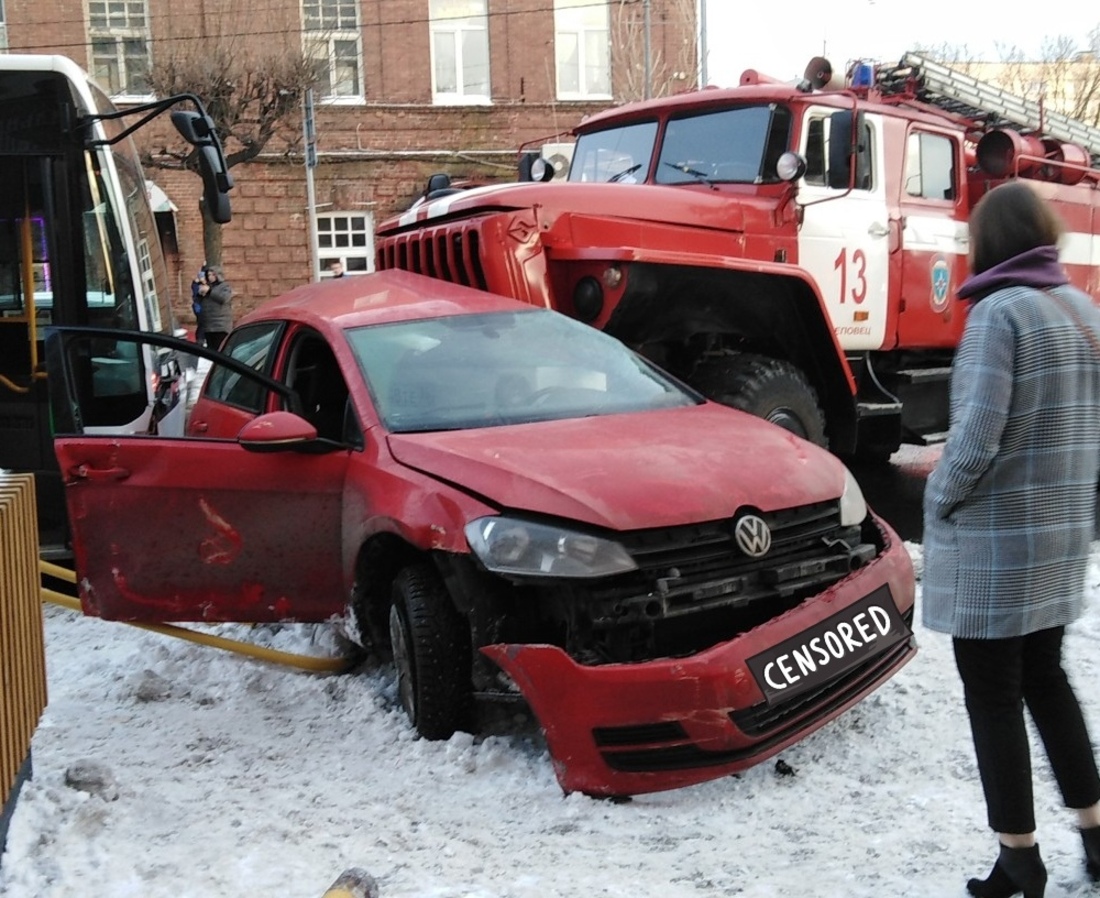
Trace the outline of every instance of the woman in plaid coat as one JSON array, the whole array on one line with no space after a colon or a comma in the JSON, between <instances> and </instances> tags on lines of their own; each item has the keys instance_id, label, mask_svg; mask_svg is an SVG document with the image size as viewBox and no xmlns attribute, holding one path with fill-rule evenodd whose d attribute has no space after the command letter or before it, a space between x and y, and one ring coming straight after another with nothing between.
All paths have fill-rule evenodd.
<instances>
[{"instance_id":1,"label":"woman in plaid coat","mask_svg":"<svg viewBox=\"0 0 1100 898\"><path fill-rule=\"evenodd\" d=\"M970 220L971 276L957 292L973 302L954 362L951 383L951 426L943 454L926 485L922 614L925 627L952 634L990 825L999 836L1000 854L988 878L967 883L970 893L981 898L1042 897L1048 877L1036 843L1029 747L1023 712L1025 703L1038 729L1066 805L1076 810L1090 876L1100 880L1100 779L1082 712L1060 662L1064 629L1081 614L1085 569L1093 529L1100 450L1100 314L1087 295L1069 285L1055 247L1063 231L1055 214L1025 181L1012 181L994 189L979 202Z\"/></svg>"}]
</instances>

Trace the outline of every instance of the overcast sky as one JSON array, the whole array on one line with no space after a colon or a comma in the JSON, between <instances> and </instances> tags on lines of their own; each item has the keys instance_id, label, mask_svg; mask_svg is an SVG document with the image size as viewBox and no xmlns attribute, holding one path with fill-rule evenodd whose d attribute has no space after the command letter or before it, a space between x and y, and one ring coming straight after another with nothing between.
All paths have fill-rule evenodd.
<instances>
[{"instance_id":1,"label":"overcast sky","mask_svg":"<svg viewBox=\"0 0 1100 898\"><path fill-rule=\"evenodd\" d=\"M965 45L973 55L995 61L1001 58L998 49L1016 47L1037 58L1045 41L1067 35L1080 50L1088 46L1088 33L1100 23L1100 8L1085 0L1065 0L1057 5L1057 15L990 13L994 7L976 3L960 3L955 0L924 0L919 4L906 4L898 0L833 0L827 3L808 0L788 0L784 4L747 3L742 0L704 0L707 4L707 81L720 86L735 86L743 70L751 68L784 80L800 78L810 57L823 54L838 68L857 57L890 62L918 46Z\"/></svg>"}]
</instances>

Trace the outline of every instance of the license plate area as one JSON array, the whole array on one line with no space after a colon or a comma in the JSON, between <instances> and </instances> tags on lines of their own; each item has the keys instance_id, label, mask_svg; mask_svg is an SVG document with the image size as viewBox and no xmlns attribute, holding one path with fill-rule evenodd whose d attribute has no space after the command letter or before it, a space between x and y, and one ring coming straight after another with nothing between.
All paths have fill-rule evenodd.
<instances>
[{"instance_id":1,"label":"license plate area","mask_svg":"<svg viewBox=\"0 0 1100 898\"><path fill-rule=\"evenodd\" d=\"M817 688L911 636L911 632L897 611L888 586L883 585L866 597L816 625L748 659L747 664L769 705L786 702L800 694Z\"/></svg>"}]
</instances>

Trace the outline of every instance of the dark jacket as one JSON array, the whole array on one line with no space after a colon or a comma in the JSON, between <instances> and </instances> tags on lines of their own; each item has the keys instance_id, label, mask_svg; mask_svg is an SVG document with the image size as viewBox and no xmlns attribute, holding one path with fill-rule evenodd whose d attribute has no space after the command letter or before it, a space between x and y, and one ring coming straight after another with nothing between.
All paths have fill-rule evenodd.
<instances>
[{"instance_id":1,"label":"dark jacket","mask_svg":"<svg viewBox=\"0 0 1100 898\"><path fill-rule=\"evenodd\" d=\"M225 280L218 280L204 297L202 301L203 317L203 324L207 332L221 333L231 331L233 323L232 302L233 292L231 287Z\"/></svg>"}]
</instances>

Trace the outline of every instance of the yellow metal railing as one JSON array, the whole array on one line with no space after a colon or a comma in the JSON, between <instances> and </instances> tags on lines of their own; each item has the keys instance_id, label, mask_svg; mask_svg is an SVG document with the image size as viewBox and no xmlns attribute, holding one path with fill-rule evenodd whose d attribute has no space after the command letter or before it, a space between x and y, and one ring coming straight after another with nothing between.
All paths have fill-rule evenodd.
<instances>
[{"instance_id":1,"label":"yellow metal railing","mask_svg":"<svg viewBox=\"0 0 1100 898\"><path fill-rule=\"evenodd\" d=\"M342 657L327 657L303 655L269 648L171 624L126 622L132 626L200 644L280 664L314 672L343 672L354 666L360 659L354 656ZM72 596L42 587L41 599L78 612L82 610L80 601ZM76 584L76 574L71 570L43 560L38 560L38 566L41 573L71 584Z\"/></svg>"},{"instance_id":2,"label":"yellow metal railing","mask_svg":"<svg viewBox=\"0 0 1100 898\"><path fill-rule=\"evenodd\" d=\"M28 762L32 738L47 701L43 624L38 569L38 535L33 475L0 473L0 808L8 804L23 765Z\"/></svg>"}]
</instances>

